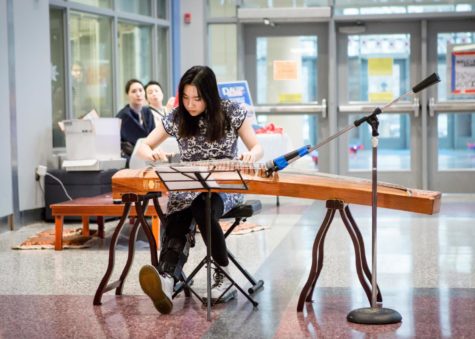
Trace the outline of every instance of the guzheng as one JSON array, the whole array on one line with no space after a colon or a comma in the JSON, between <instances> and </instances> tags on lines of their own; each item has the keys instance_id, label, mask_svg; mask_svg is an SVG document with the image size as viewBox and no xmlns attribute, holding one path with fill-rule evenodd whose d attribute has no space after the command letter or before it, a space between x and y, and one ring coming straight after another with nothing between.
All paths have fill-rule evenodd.
<instances>
[{"instance_id":1,"label":"guzheng","mask_svg":"<svg viewBox=\"0 0 475 339\"><path fill-rule=\"evenodd\" d=\"M340 200L349 204L371 205L372 184L370 180L358 178L326 174L319 172L302 171L296 172L288 170L276 173L269 177L265 176L265 169L263 164L251 165L233 161L227 162L200 162L192 164L220 170L239 170L244 181L249 189L245 193L278 196L283 196L323 200ZM377 190L378 194L377 200L379 207L425 214L434 214L439 211L441 196L440 192L406 188L401 186L379 182ZM141 169L126 169L118 171L112 178L112 194L114 199L121 199L123 194L131 193L142 195L152 192L165 192L166 188L153 167ZM219 181L220 175L225 181L227 172L216 173L215 180Z\"/></svg>"}]
</instances>

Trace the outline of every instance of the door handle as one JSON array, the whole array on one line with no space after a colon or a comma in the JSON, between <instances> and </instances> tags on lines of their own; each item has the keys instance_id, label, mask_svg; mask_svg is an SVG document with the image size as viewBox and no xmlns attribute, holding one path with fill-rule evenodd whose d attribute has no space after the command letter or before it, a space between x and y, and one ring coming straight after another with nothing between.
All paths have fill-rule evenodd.
<instances>
[{"instance_id":1,"label":"door handle","mask_svg":"<svg viewBox=\"0 0 475 339\"><path fill-rule=\"evenodd\" d=\"M326 118L327 116L327 104L326 99L322 99L321 107L322 117L322 118Z\"/></svg>"},{"instance_id":2,"label":"door handle","mask_svg":"<svg viewBox=\"0 0 475 339\"><path fill-rule=\"evenodd\" d=\"M429 107L429 115L430 117L434 117L435 115L435 98L431 97L429 100L428 109Z\"/></svg>"},{"instance_id":3,"label":"door handle","mask_svg":"<svg viewBox=\"0 0 475 339\"><path fill-rule=\"evenodd\" d=\"M413 108L414 116L415 118L419 117L420 107L420 103L419 98L415 97L413 101Z\"/></svg>"}]
</instances>

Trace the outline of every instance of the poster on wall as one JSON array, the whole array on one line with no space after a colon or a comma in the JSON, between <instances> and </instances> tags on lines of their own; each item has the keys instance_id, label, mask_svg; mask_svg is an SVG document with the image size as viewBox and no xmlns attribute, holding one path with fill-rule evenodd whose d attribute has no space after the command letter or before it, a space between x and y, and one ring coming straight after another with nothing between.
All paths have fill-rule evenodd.
<instances>
[{"instance_id":1,"label":"poster on wall","mask_svg":"<svg viewBox=\"0 0 475 339\"><path fill-rule=\"evenodd\" d=\"M273 60L273 80L299 80L298 66L298 62L294 60Z\"/></svg>"},{"instance_id":2,"label":"poster on wall","mask_svg":"<svg viewBox=\"0 0 475 339\"><path fill-rule=\"evenodd\" d=\"M218 83L218 90L221 98L230 100L236 102L245 104L251 106L253 105L247 81L243 80L239 81L227 82L222 82Z\"/></svg>"},{"instance_id":3,"label":"poster on wall","mask_svg":"<svg viewBox=\"0 0 475 339\"><path fill-rule=\"evenodd\" d=\"M377 57L375 58L368 58L368 98L369 102L390 102L393 98L393 91L394 87L393 74L393 58L382 57L384 58Z\"/></svg>"},{"instance_id":4,"label":"poster on wall","mask_svg":"<svg viewBox=\"0 0 475 339\"><path fill-rule=\"evenodd\" d=\"M245 105L248 111L248 117L255 118L255 115L252 100L247 81L243 80L239 81L227 82L222 82L218 83L218 91L221 99L226 99Z\"/></svg>"},{"instance_id":5,"label":"poster on wall","mask_svg":"<svg viewBox=\"0 0 475 339\"><path fill-rule=\"evenodd\" d=\"M455 95L462 94L475 94L475 45L471 44L469 45L451 45L448 49L449 66L450 92Z\"/></svg>"}]
</instances>

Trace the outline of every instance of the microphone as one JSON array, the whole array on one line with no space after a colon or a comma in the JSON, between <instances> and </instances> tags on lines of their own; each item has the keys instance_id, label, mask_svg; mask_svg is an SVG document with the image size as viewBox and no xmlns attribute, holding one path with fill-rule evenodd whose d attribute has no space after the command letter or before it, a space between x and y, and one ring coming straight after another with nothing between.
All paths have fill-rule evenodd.
<instances>
[{"instance_id":1,"label":"microphone","mask_svg":"<svg viewBox=\"0 0 475 339\"><path fill-rule=\"evenodd\" d=\"M400 100L402 98L406 96L406 95L415 94L441 81L439 75L436 73L434 73L429 76L416 85L412 87L412 89L406 93L394 99L389 103L388 103L381 108L381 111L385 111L384 110ZM378 114L382 112L377 113Z\"/></svg>"},{"instance_id":2,"label":"microphone","mask_svg":"<svg viewBox=\"0 0 475 339\"><path fill-rule=\"evenodd\" d=\"M304 156L309 153L309 149L311 148L311 145L307 145L302 147L288 153L282 156L280 156L272 160L270 160L265 163L266 173L267 176L270 176L273 172L284 169L286 167L291 163L296 160Z\"/></svg>"},{"instance_id":3,"label":"microphone","mask_svg":"<svg viewBox=\"0 0 475 339\"><path fill-rule=\"evenodd\" d=\"M433 74L429 76L418 84L411 88L414 94L419 92L430 86L437 83L441 81L440 78L437 73L433 73Z\"/></svg>"}]
</instances>

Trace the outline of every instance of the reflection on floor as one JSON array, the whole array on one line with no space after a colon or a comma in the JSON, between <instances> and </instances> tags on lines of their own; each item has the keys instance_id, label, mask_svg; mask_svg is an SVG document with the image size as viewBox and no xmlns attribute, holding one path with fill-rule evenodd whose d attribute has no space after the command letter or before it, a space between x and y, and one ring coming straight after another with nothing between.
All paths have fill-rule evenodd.
<instances>
[{"instance_id":1,"label":"reflection on floor","mask_svg":"<svg viewBox=\"0 0 475 339\"><path fill-rule=\"evenodd\" d=\"M311 303L307 303L302 313L296 313L297 300L308 275L313 239L325 213L324 203L300 199L280 198L281 205L277 208L274 197L259 197L263 203L263 212L253 218L254 222L270 226L267 230L243 235L233 235L228 238L229 248L254 276L265 281L264 289L253 296L260 304L256 309L239 293L237 300L212 308L212 321L206 321L206 310L196 297L187 298L181 295L176 298L172 315L159 315L139 287L137 276L140 266L150 261L148 249L138 249L121 297L110 292L104 295L102 306L92 306L93 296L106 267L108 256L108 238L87 249L56 252L51 250L14 251L9 248L39 230L52 227L52 224L41 223L23 227L19 231L0 233L0 338L134 338L145 337L168 338L297 338L308 337L331 338L335 337L428 338L475 338L475 196L460 195L444 196L441 213L431 216L381 209L378 215L378 283L382 292L385 307L397 310L404 318L400 324L379 326L353 324L346 321L347 314L354 309L368 306L368 301L358 281L354 263L355 257L350 238L338 216L333 223L326 238L324 265ZM356 205L350 207L365 238L367 254L370 261L370 208ZM200 238L190 257L186 269L192 269L204 255L205 251ZM194 287L200 293L206 290L204 269L196 277ZM117 254L115 277L125 263L126 251L124 246ZM233 268L230 273L246 287L246 280ZM116 222L108 222L107 228L109 235Z\"/></svg>"}]
</instances>

